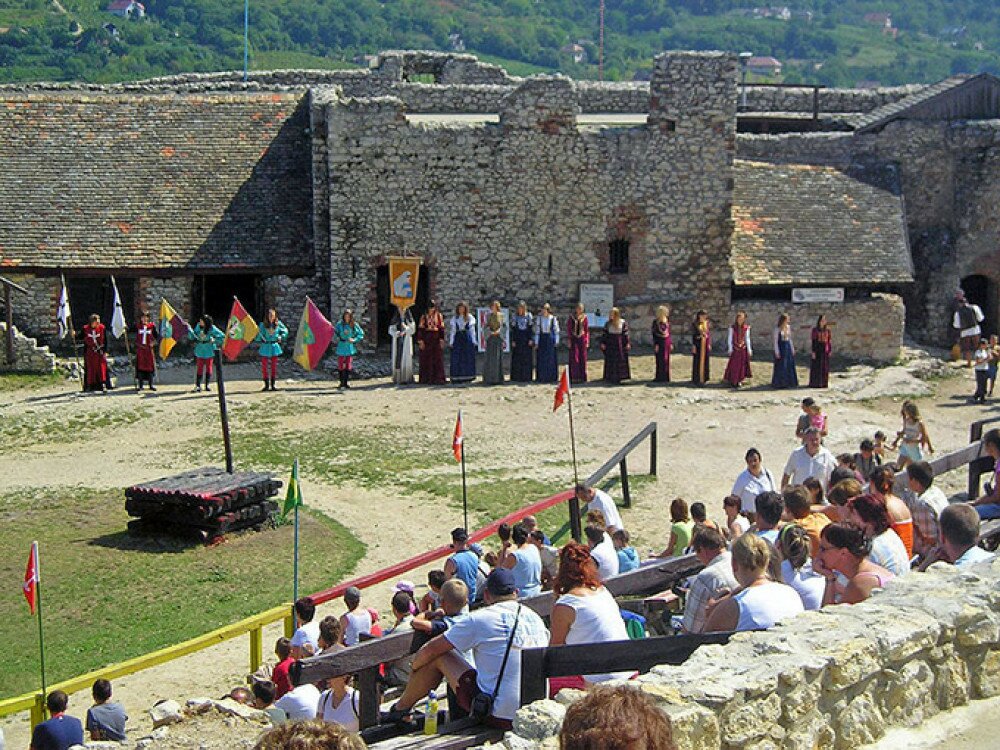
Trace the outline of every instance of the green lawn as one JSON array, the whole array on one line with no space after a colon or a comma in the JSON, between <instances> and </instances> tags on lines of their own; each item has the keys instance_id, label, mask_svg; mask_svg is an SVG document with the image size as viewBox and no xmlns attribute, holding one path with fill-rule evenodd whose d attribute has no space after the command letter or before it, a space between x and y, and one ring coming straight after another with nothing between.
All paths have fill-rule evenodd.
<instances>
[{"instance_id":1,"label":"green lawn","mask_svg":"<svg viewBox=\"0 0 1000 750\"><path fill-rule=\"evenodd\" d=\"M48 679L54 682L185 640L291 600L292 526L232 536L219 546L207 547L145 537L132 538L124 531L127 520L122 492L70 491L43 490L30 494L0 494L0 580L5 581L0 602L0 641L9 645L4 667L0 672L0 698L37 689L37 627L19 590L32 540L40 541ZM337 522L307 511L301 518L300 587L305 591L317 591L345 578L364 553L364 546Z\"/></svg>"},{"instance_id":2,"label":"green lawn","mask_svg":"<svg viewBox=\"0 0 1000 750\"><path fill-rule=\"evenodd\" d=\"M297 51L255 51L251 53L250 63L251 71L258 71L292 69L310 69L327 70L358 69L358 65L344 61Z\"/></svg>"}]
</instances>

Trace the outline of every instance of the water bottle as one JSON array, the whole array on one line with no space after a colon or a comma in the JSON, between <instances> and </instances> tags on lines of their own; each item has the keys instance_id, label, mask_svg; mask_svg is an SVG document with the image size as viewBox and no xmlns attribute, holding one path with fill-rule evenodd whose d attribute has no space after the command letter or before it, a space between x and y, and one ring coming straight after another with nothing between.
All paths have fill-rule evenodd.
<instances>
[{"instance_id":1,"label":"water bottle","mask_svg":"<svg viewBox=\"0 0 1000 750\"><path fill-rule=\"evenodd\" d=\"M438 731L438 719L439 705L437 697L433 690L428 694L427 705L427 709L423 729L424 735L436 735Z\"/></svg>"}]
</instances>

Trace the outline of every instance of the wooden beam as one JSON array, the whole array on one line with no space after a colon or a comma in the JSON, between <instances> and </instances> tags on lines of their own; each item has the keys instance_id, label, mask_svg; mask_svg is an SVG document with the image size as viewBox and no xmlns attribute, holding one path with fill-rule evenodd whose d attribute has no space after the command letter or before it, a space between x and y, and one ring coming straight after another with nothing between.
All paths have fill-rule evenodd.
<instances>
[{"instance_id":1,"label":"wooden beam","mask_svg":"<svg viewBox=\"0 0 1000 750\"><path fill-rule=\"evenodd\" d=\"M657 425L654 421L647 425L617 452L612 456L599 468L585 480L585 484L592 485L600 481L612 471L621 461L625 457L633 451L648 436L655 433Z\"/></svg>"},{"instance_id":2,"label":"wooden beam","mask_svg":"<svg viewBox=\"0 0 1000 750\"><path fill-rule=\"evenodd\" d=\"M24 294L29 294L28 290L16 283L0 275L0 284L2 284L8 288L12 288Z\"/></svg>"}]
</instances>

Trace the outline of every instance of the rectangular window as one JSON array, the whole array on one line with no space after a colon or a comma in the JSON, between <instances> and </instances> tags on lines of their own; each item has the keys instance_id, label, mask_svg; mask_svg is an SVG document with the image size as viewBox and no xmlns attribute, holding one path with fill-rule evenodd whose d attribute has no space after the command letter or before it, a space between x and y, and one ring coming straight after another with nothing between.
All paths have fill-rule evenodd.
<instances>
[{"instance_id":1,"label":"rectangular window","mask_svg":"<svg viewBox=\"0 0 1000 750\"><path fill-rule=\"evenodd\" d=\"M609 242L609 273L616 274L627 274L629 271L629 241L625 239L616 239Z\"/></svg>"}]
</instances>

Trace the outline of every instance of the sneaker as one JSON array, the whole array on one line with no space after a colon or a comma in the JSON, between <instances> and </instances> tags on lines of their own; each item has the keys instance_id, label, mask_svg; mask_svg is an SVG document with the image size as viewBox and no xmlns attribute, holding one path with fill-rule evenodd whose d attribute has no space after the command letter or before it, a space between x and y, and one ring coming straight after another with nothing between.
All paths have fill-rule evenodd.
<instances>
[{"instance_id":1,"label":"sneaker","mask_svg":"<svg viewBox=\"0 0 1000 750\"><path fill-rule=\"evenodd\" d=\"M413 709L399 709L394 706L388 712L380 712L379 721L380 724L400 724L405 725L413 722Z\"/></svg>"}]
</instances>

